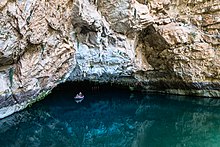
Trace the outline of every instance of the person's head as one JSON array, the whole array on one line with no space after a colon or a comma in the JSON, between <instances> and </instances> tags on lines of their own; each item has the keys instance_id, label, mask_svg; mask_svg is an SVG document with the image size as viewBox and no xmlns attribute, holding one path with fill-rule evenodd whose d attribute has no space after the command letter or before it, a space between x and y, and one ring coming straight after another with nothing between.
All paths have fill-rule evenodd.
<instances>
[{"instance_id":1,"label":"person's head","mask_svg":"<svg viewBox=\"0 0 220 147\"><path fill-rule=\"evenodd\" d=\"M79 92L80 95L83 93Z\"/></svg>"}]
</instances>

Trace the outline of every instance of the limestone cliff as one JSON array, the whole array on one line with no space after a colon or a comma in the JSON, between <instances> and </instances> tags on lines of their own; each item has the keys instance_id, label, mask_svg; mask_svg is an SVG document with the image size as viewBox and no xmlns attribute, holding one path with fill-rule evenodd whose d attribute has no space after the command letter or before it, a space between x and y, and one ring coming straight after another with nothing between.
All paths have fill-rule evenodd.
<instances>
[{"instance_id":1,"label":"limestone cliff","mask_svg":"<svg viewBox=\"0 0 220 147\"><path fill-rule=\"evenodd\" d=\"M180 94L192 94L200 96L220 97L220 5L219 0L105 0L0 0L0 119L26 107L30 104L42 98L46 95L58 84L66 81L87 80L102 82L113 82L133 86L138 85L148 90Z\"/></svg>"}]
</instances>

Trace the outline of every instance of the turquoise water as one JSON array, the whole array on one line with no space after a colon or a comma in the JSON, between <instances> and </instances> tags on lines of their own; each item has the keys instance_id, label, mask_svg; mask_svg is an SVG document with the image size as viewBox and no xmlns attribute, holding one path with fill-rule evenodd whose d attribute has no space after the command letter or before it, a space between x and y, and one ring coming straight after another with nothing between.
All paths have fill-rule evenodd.
<instances>
[{"instance_id":1,"label":"turquoise water","mask_svg":"<svg viewBox=\"0 0 220 147\"><path fill-rule=\"evenodd\" d=\"M83 91L85 98L82 102L77 104L73 98L82 87L75 88L69 85L55 89L55 91L44 100L23 111L1 120L0 121L0 146L7 147L7 146L24 147L37 146L41 147L48 146L62 147L66 146L79 147L146 147L180 147L184 146L189 147L220 147L220 101L216 99L206 99L169 95L142 93L134 93L124 90L111 89L107 90L99 87L94 87L89 90L89 87L84 88Z\"/></svg>"}]
</instances>

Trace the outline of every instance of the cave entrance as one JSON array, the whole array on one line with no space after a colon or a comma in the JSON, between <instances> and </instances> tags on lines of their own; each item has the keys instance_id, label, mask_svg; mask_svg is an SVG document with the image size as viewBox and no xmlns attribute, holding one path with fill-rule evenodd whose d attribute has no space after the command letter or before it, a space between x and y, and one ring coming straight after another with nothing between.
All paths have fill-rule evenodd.
<instances>
[{"instance_id":1,"label":"cave entrance","mask_svg":"<svg viewBox=\"0 0 220 147\"><path fill-rule=\"evenodd\" d=\"M107 83L100 83L88 81L77 81L73 82L67 82L59 84L59 85L52 90L51 94L50 94L44 98L43 103L46 103L46 105L51 104L63 103L65 105L73 104L75 99L73 98L81 91L85 98L82 102L83 103L89 103L95 101L100 101L100 99L111 99L112 92L116 95L116 99L124 99L130 97L131 94L135 92L136 94L136 92L129 89L129 86Z\"/></svg>"},{"instance_id":2,"label":"cave entrance","mask_svg":"<svg viewBox=\"0 0 220 147\"><path fill-rule=\"evenodd\" d=\"M117 90L115 91L119 90L128 91L129 93L129 86L121 85L122 84L104 83L93 82L91 81L86 80L84 81L68 81L64 83L59 84L59 85L52 90L52 92L61 91L71 91L76 93L82 91L80 92L86 93L90 93L106 91Z\"/></svg>"}]
</instances>

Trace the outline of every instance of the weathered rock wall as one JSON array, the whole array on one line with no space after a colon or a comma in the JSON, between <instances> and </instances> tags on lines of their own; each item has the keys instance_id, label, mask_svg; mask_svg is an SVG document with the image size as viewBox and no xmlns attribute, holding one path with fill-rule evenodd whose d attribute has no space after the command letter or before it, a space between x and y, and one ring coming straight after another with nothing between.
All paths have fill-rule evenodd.
<instances>
[{"instance_id":1,"label":"weathered rock wall","mask_svg":"<svg viewBox=\"0 0 220 147\"><path fill-rule=\"evenodd\" d=\"M0 119L26 107L30 104L42 98L46 95L58 84L67 80L73 81L80 80L88 80L100 82L112 82L134 86L141 86L147 90L181 94L192 94L202 96L220 97L220 93L220 23L220 5L218 0L140 0L58 0L23 0L19 1L11 0L2 0L0 3Z\"/></svg>"},{"instance_id":2,"label":"weathered rock wall","mask_svg":"<svg viewBox=\"0 0 220 147\"><path fill-rule=\"evenodd\" d=\"M155 80L157 84L152 84L156 88L158 84L159 88L171 93L188 94L196 94L202 96L219 96L219 75L220 67L219 69L220 62L219 58L220 48L220 40L219 36L220 24L220 7L219 2L214 0L210 1L200 0L176 1L163 0L159 1L148 1L147 4L149 6L151 14L154 14L154 23L152 27L146 28L140 34L140 38L138 45L139 50L143 50L142 53L145 52L144 57L153 68L159 72L163 73L163 72L167 73L167 76L157 76ZM147 70L143 75L146 77ZM151 76L151 80L155 77Z\"/></svg>"}]
</instances>

